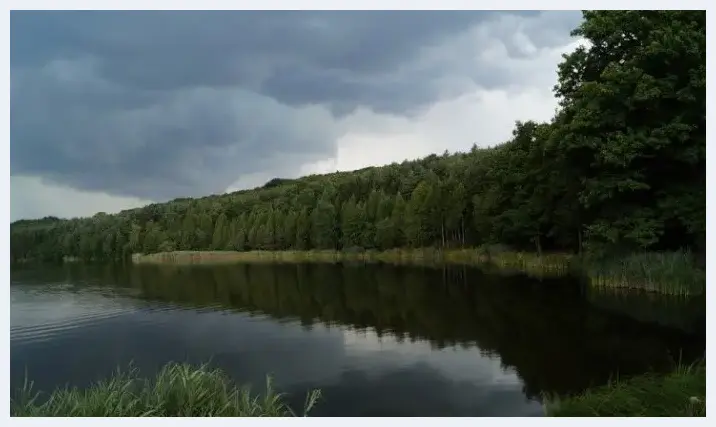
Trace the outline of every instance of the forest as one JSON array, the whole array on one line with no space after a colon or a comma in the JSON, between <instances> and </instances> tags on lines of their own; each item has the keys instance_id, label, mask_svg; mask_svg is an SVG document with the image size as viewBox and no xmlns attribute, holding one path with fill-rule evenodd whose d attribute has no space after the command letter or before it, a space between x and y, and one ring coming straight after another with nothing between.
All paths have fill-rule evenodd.
<instances>
[{"instance_id":1,"label":"forest","mask_svg":"<svg viewBox=\"0 0 716 427\"><path fill-rule=\"evenodd\" d=\"M589 41L588 45L565 55L557 70L558 81L554 89L559 107L549 122L516 122L511 139L488 149L474 145L469 152L434 154L422 159L353 171L289 179L275 178L259 188L194 199L184 198L112 214L98 213L91 218L22 220L11 223L11 261L60 261L68 258L99 261L128 259L133 253L153 253L180 250L357 250L420 247L454 248L498 244L523 252L620 253L687 250L705 252L706 210L706 17L704 11L583 11L583 21L571 34Z\"/></svg>"}]
</instances>

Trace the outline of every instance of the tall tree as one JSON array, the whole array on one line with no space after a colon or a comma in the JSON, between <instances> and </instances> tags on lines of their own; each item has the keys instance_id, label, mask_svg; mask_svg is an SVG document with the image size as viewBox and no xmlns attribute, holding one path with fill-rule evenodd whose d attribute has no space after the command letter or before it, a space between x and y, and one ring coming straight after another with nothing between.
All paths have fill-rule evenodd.
<instances>
[{"instance_id":1,"label":"tall tree","mask_svg":"<svg viewBox=\"0 0 716 427\"><path fill-rule=\"evenodd\" d=\"M362 242L363 238L363 233L366 221L365 214L357 205L355 196L351 196L343 205L341 212L342 244L343 248L350 248L359 246Z\"/></svg>"},{"instance_id":2,"label":"tall tree","mask_svg":"<svg viewBox=\"0 0 716 427\"><path fill-rule=\"evenodd\" d=\"M226 215L222 212L218 217L215 224L213 232L212 243L212 249L217 250L221 250L225 248L227 231L225 228L227 227L227 220Z\"/></svg>"},{"instance_id":3,"label":"tall tree","mask_svg":"<svg viewBox=\"0 0 716 427\"><path fill-rule=\"evenodd\" d=\"M559 67L559 83L555 89L565 111L562 125L560 150L566 161L579 166L584 185L579 193L580 201L591 219L588 230L591 239L609 244L639 248L674 247L688 234L694 237L703 233L705 182L705 11L586 11L583 22L572 34L587 39L592 46L577 48Z\"/></svg>"}]
</instances>

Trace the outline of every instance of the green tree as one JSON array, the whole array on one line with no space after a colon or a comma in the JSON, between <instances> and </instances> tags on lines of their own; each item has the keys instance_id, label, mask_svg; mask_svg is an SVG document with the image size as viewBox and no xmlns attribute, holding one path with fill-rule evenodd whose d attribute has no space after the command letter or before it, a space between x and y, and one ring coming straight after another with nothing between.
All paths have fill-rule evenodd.
<instances>
[{"instance_id":1,"label":"green tree","mask_svg":"<svg viewBox=\"0 0 716 427\"><path fill-rule=\"evenodd\" d=\"M317 204L311 215L312 229L312 238L313 246L318 249L336 249L338 242L338 234L337 230L338 218L336 210L333 204L330 200L330 193L326 191Z\"/></svg>"},{"instance_id":2,"label":"green tree","mask_svg":"<svg viewBox=\"0 0 716 427\"><path fill-rule=\"evenodd\" d=\"M400 192L396 194L391 217L392 224L394 231L394 238L393 236L394 246L399 247L404 245L406 240L404 232L405 226L406 203Z\"/></svg>"},{"instance_id":3,"label":"green tree","mask_svg":"<svg viewBox=\"0 0 716 427\"><path fill-rule=\"evenodd\" d=\"M213 232L212 244L211 246L213 250L220 250L224 249L226 245L227 235L227 220L226 215L222 212L218 217L215 224Z\"/></svg>"},{"instance_id":4,"label":"green tree","mask_svg":"<svg viewBox=\"0 0 716 427\"><path fill-rule=\"evenodd\" d=\"M571 34L587 39L592 46L575 50L559 67L559 83L556 88L565 116L562 126L560 151L568 162L579 165L584 182L578 197L591 219L588 229L591 238L611 244L649 248L659 246L676 246L686 232L694 236L702 233L703 203L705 184L705 11L586 11L583 23Z\"/></svg>"},{"instance_id":5,"label":"green tree","mask_svg":"<svg viewBox=\"0 0 716 427\"><path fill-rule=\"evenodd\" d=\"M297 218L296 223L296 244L295 248L299 250L305 250L310 249L311 245L311 220L310 215L308 209L304 207L300 212Z\"/></svg>"}]
</instances>

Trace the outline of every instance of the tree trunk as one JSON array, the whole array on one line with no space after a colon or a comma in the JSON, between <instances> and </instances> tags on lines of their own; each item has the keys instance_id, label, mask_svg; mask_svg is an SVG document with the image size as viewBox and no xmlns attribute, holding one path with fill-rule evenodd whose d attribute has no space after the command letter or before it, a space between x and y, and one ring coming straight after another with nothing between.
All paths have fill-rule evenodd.
<instances>
[{"instance_id":1,"label":"tree trunk","mask_svg":"<svg viewBox=\"0 0 716 427\"><path fill-rule=\"evenodd\" d=\"M465 243L465 234L464 221L464 217L461 217L461 247L463 247L464 249Z\"/></svg>"},{"instance_id":2,"label":"tree trunk","mask_svg":"<svg viewBox=\"0 0 716 427\"><path fill-rule=\"evenodd\" d=\"M541 258L542 256L542 250L541 243L540 234L537 234L534 239L535 241L537 252L539 257Z\"/></svg>"}]
</instances>

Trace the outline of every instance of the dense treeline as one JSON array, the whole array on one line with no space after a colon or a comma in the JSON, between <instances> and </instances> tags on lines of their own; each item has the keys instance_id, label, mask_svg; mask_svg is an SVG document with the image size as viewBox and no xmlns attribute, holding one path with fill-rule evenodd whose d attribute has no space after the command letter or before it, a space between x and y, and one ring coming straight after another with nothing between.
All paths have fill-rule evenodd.
<instances>
[{"instance_id":1,"label":"dense treeline","mask_svg":"<svg viewBox=\"0 0 716 427\"><path fill-rule=\"evenodd\" d=\"M429 156L420 160L294 180L274 179L261 188L198 199L181 199L109 215L101 213L85 219L21 221L11 224L11 259L57 260L67 257L101 260L126 258L129 254L181 250L224 249L230 250L341 249L439 246L448 247L501 243L522 250L579 251L583 249L660 250L705 249L705 11L589 11L573 34L588 40L590 45L565 56L559 67L555 92L561 106L550 123L517 122L511 140L492 148L473 147L470 152Z\"/></svg>"}]
</instances>

